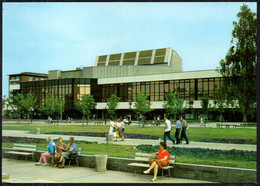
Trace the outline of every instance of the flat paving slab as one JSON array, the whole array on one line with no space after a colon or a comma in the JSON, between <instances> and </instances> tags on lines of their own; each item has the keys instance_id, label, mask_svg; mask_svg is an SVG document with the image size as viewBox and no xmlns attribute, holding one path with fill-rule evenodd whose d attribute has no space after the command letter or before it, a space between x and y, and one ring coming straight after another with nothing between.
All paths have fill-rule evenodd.
<instances>
[{"instance_id":1,"label":"flat paving slab","mask_svg":"<svg viewBox=\"0 0 260 186\"><path fill-rule=\"evenodd\" d=\"M7 158L2 158L2 172L9 174L10 179L2 180L3 183L152 183L151 179L154 176L150 175L136 174L123 172L117 171L108 170L103 172L96 172L95 168L77 167L66 167L62 169L60 168L54 168L51 166L35 166L34 162L19 160L10 160L9 162ZM213 183L213 182L198 180L175 178L164 177L158 176L156 183Z\"/></svg>"},{"instance_id":2,"label":"flat paving slab","mask_svg":"<svg viewBox=\"0 0 260 186\"><path fill-rule=\"evenodd\" d=\"M186 145L185 142L179 145L173 145L177 147L194 148L204 148L213 149L226 150L230 150L234 149L239 150L256 151L256 145L244 144L239 144L219 143L200 142L196 142L190 141L190 144ZM68 140L70 136L68 135L58 135L40 134L38 135L34 134L30 134L29 131L15 130L2 130L2 136L24 137L33 138L40 138L45 139L49 136L50 136L54 139L59 139L57 138L61 137L65 140ZM112 144L127 145L132 145L136 146L142 144L158 145L160 142L160 140L137 139L130 139L126 138L125 141L120 141L120 139L119 138L117 142L112 142ZM86 141L96 141L100 144L101 143L106 143L106 141L105 137L100 137L80 136L74 136L75 140ZM167 145L169 146L173 146L171 142L167 139Z\"/></svg>"}]
</instances>

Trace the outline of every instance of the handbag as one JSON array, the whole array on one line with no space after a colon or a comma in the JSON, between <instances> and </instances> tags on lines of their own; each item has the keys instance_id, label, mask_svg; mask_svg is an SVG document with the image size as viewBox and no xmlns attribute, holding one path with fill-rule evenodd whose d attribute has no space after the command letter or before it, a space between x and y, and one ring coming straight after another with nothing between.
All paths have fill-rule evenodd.
<instances>
[{"instance_id":1,"label":"handbag","mask_svg":"<svg viewBox=\"0 0 260 186\"><path fill-rule=\"evenodd\" d=\"M113 132L116 132L116 127L113 127Z\"/></svg>"}]
</instances>

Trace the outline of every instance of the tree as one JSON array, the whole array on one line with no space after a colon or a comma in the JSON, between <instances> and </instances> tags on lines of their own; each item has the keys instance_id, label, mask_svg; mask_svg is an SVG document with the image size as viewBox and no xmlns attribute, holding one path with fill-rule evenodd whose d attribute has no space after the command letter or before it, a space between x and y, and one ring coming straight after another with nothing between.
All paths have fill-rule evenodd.
<instances>
[{"instance_id":1,"label":"tree","mask_svg":"<svg viewBox=\"0 0 260 186\"><path fill-rule=\"evenodd\" d=\"M6 104L6 96L4 95L2 99L2 110L3 110Z\"/></svg>"},{"instance_id":2,"label":"tree","mask_svg":"<svg viewBox=\"0 0 260 186\"><path fill-rule=\"evenodd\" d=\"M137 96L137 100L134 106L135 107L134 110L138 115L142 115L143 117L144 118L145 114L151 111L152 110L151 107L152 104L150 102L147 98L147 96L145 96L141 93ZM143 119L142 125L143 123L143 128L144 126L144 121Z\"/></svg>"},{"instance_id":3,"label":"tree","mask_svg":"<svg viewBox=\"0 0 260 186\"><path fill-rule=\"evenodd\" d=\"M94 105L95 105L93 96L92 95L88 95L86 94L82 96L82 99L77 101L76 104L76 108L81 112L83 116L82 117L82 127L84 122L85 116L87 116L87 125L88 123L89 115L91 114L91 110L94 109Z\"/></svg>"},{"instance_id":4,"label":"tree","mask_svg":"<svg viewBox=\"0 0 260 186\"><path fill-rule=\"evenodd\" d=\"M202 95L201 100L201 105L203 113L205 117L205 122L206 124L206 119L209 117L207 117L209 109L209 97L205 95Z\"/></svg>"},{"instance_id":5,"label":"tree","mask_svg":"<svg viewBox=\"0 0 260 186\"><path fill-rule=\"evenodd\" d=\"M25 97L23 94L18 94L14 97L15 103L16 107L17 105L17 110L20 114L22 113L27 114L28 118L29 119L29 115L31 112L31 117L32 119L33 110L38 107L36 105L37 99L33 93L29 92ZM28 119L28 123L29 121ZM31 121L32 123L32 120Z\"/></svg>"},{"instance_id":6,"label":"tree","mask_svg":"<svg viewBox=\"0 0 260 186\"><path fill-rule=\"evenodd\" d=\"M215 100L215 104L216 105L212 106L209 104L211 106L209 106L211 110L219 112L219 121L221 124L224 120L223 114L225 110L229 108L230 104L228 101L228 94L226 94L226 92L222 89L224 88L219 88L221 89L218 89L216 94L214 96Z\"/></svg>"},{"instance_id":7,"label":"tree","mask_svg":"<svg viewBox=\"0 0 260 186\"><path fill-rule=\"evenodd\" d=\"M256 109L256 74L257 52L256 42L257 30L257 24L256 13L252 12L245 3L240 9L241 11L237 14L238 22L233 21L234 28L232 34L231 46L229 50L224 59L221 60L220 63L221 68L219 70L223 77L223 86L225 89L229 100L237 100L239 106L238 109L242 113L243 117L243 123L247 121L247 116L255 113Z\"/></svg>"},{"instance_id":8,"label":"tree","mask_svg":"<svg viewBox=\"0 0 260 186\"><path fill-rule=\"evenodd\" d=\"M65 102L63 101L61 100L63 99L56 97L58 98L54 98L54 111L57 115L60 114L60 118L62 121L62 114L64 111Z\"/></svg>"},{"instance_id":9,"label":"tree","mask_svg":"<svg viewBox=\"0 0 260 186\"><path fill-rule=\"evenodd\" d=\"M167 94L166 93L165 99L166 97L166 101L163 105L163 109L164 108L166 113L168 114L166 115L173 116L175 121L176 118L177 113L179 115L183 113L184 111L183 102L184 104L184 99L181 98L179 94L180 93L175 92L171 92Z\"/></svg>"},{"instance_id":10,"label":"tree","mask_svg":"<svg viewBox=\"0 0 260 186\"><path fill-rule=\"evenodd\" d=\"M48 116L52 116L55 112L54 103L54 99L52 95L53 94L47 94L47 95L44 101L44 105L41 105L39 109L40 111L44 113Z\"/></svg>"},{"instance_id":11,"label":"tree","mask_svg":"<svg viewBox=\"0 0 260 186\"><path fill-rule=\"evenodd\" d=\"M107 110L110 115L114 118L115 116L116 110L119 105L120 98L113 94L112 94L110 98L108 99L107 104L108 108Z\"/></svg>"}]
</instances>

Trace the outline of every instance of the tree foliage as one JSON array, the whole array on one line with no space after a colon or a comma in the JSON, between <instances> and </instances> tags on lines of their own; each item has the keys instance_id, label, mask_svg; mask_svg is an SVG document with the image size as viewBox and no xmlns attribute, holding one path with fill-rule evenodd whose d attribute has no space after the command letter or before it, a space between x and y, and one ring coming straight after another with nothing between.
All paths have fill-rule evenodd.
<instances>
[{"instance_id":1,"label":"tree foliage","mask_svg":"<svg viewBox=\"0 0 260 186\"><path fill-rule=\"evenodd\" d=\"M23 94L17 94L14 98L14 103L17 109L18 114L29 114L29 113L33 111L31 110L37 108L36 101L37 103L37 99L36 97L33 93L29 92L25 97Z\"/></svg>"},{"instance_id":2,"label":"tree foliage","mask_svg":"<svg viewBox=\"0 0 260 186\"><path fill-rule=\"evenodd\" d=\"M151 106L152 105L148 99L146 95L145 97L141 92L137 97L137 100L134 106L135 107L134 110L138 115L144 115L149 112L152 111Z\"/></svg>"},{"instance_id":3,"label":"tree foliage","mask_svg":"<svg viewBox=\"0 0 260 186\"><path fill-rule=\"evenodd\" d=\"M168 114L166 115L173 116L175 120L177 114L178 115L179 115L183 113L184 111L183 102L184 104L184 99L181 98L178 92L171 92L167 94L166 93L165 99L166 97L166 101L163 105L163 109L164 108L166 113Z\"/></svg>"},{"instance_id":4,"label":"tree foliage","mask_svg":"<svg viewBox=\"0 0 260 186\"><path fill-rule=\"evenodd\" d=\"M256 13L252 12L245 3L241 8L241 11L237 14L238 22L233 21L234 28L232 34L231 46L229 50L224 59L223 58L220 62L221 69L218 71L222 74L224 82L223 85L228 95L228 100L237 100L239 105L238 109L243 115L243 122L247 121L247 116L255 113L256 109L256 74L257 52L256 42L257 30L257 24Z\"/></svg>"},{"instance_id":5,"label":"tree foliage","mask_svg":"<svg viewBox=\"0 0 260 186\"><path fill-rule=\"evenodd\" d=\"M111 115L113 117L115 117L116 110L119 105L120 98L118 97L114 94L113 93L109 99L108 98L107 104L108 108L107 110L110 116Z\"/></svg>"},{"instance_id":6,"label":"tree foliage","mask_svg":"<svg viewBox=\"0 0 260 186\"><path fill-rule=\"evenodd\" d=\"M92 95L88 95L86 94L84 95L83 95L81 100L79 100L76 102L76 106L77 110L79 110L82 114L83 115L82 120L82 124L83 126L83 121L86 117L87 115L87 122L88 124L88 120L90 113L91 115L91 110L94 109L95 104L94 99Z\"/></svg>"}]
</instances>

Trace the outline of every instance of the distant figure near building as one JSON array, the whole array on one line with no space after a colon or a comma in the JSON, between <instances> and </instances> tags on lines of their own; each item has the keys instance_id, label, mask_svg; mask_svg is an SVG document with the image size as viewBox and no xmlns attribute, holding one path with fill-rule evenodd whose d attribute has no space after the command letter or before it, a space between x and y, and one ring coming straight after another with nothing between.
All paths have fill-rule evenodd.
<instances>
[{"instance_id":1,"label":"distant figure near building","mask_svg":"<svg viewBox=\"0 0 260 186\"><path fill-rule=\"evenodd\" d=\"M157 119L157 127L159 125L160 127L160 116L158 116Z\"/></svg>"},{"instance_id":2,"label":"distant figure near building","mask_svg":"<svg viewBox=\"0 0 260 186\"><path fill-rule=\"evenodd\" d=\"M204 122L203 116L201 116L200 122L200 126L204 126L205 125Z\"/></svg>"},{"instance_id":3,"label":"distant figure near building","mask_svg":"<svg viewBox=\"0 0 260 186\"><path fill-rule=\"evenodd\" d=\"M184 137L185 141L186 139L186 144L189 144L189 142L188 138L186 134L186 129L188 129L188 126L187 121L186 121L184 116L181 116L182 129L181 132L181 143Z\"/></svg>"},{"instance_id":4,"label":"distant figure near building","mask_svg":"<svg viewBox=\"0 0 260 186\"><path fill-rule=\"evenodd\" d=\"M68 123L71 123L71 120L69 116L68 119Z\"/></svg>"},{"instance_id":5,"label":"distant figure near building","mask_svg":"<svg viewBox=\"0 0 260 186\"><path fill-rule=\"evenodd\" d=\"M164 137L164 141L166 144L166 137L168 137L173 143L174 144L175 144L175 140L172 138L170 134L171 130L171 123L167 118L167 116L164 117L165 122Z\"/></svg>"},{"instance_id":6,"label":"distant figure near building","mask_svg":"<svg viewBox=\"0 0 260 186\"><path fill-rule=\"evenodd\" d=\"M178 115L177 117L176 125L175 128L176 126L175 137L177 142L176 143L176 144L180 144L180 140L179 136L182 129L182 125L180 121L180 117Z\"/></svg>"},{"instance_id":7,"label":"distant figure near building","mask_svg":"<svg viewBox=\"0 0 260 186\"><path fill-rule=\"evenodd\" d=\"M48 125L52 124L51 123L51 119L49 115L48 117Z\"/></svg>"}]
</instances>

